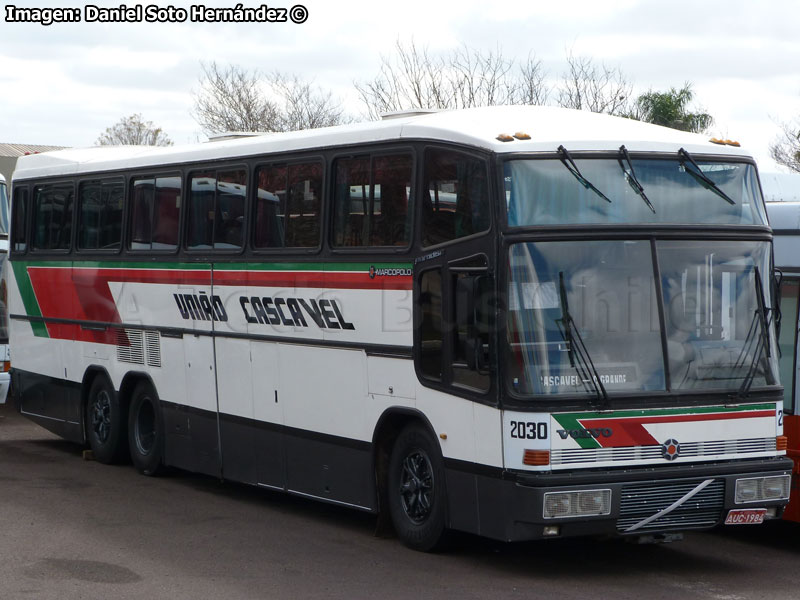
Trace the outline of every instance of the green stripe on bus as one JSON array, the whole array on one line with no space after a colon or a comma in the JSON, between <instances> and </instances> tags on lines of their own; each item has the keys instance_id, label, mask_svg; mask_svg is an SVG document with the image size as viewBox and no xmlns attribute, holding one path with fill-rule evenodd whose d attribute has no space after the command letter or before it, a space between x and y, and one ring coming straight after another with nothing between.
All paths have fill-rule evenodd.
<instances>
[{"instance_id":1,"label":"green stripe on bus","mask_svg":"<svg viewBox=\"0 0 800 600\"><path fill-rule=\"evenodd\" d=\"M722 414L726 413L759 410L774 410L775 403L760 403L727 407L723 406L659 409L648 409L620 411L613 411L609 413L590 412L576 413L554 414L553 418L566 430L584 429L580 421L586 419L604 419L627 418L662 416L698 415L718 413ZM579 438L575 440L584 450L602 447L594 438Z\"/></svg>"},{"instance_id":2,"label":"green stripe on bus","mask_svg":"<svg viewBox=\"0 0 800 600\"><path fill-rule=\"evenodd\" d=\"M223 271L269 270L280 271L321 271L368 272L371 267L378 269L406 268L411 270L412 264L407 262L343 263L298 263L248 261L232 263L216 263L215 269ZM68 267L103 269L107 268L161 270L208 270L211 263L181 262L100 261L22 261L16 260L13 264L29 267L70 268Z\"/></svg>"},{"instance_id":3,"label":"green stripe on bus","mask_svg":"<svg viewBox=\"0 0 800 600\"><path fill-rule=\"evenodd\" d=\"M26 262L15 261L10 263L12 266L17 284L27 316L32 317L42 317L41 311L36 298L30 278L28 274ZM40 321L31 321L31 325L34 335L38 337L49 337L45 323Z\"/></svg>"},{"instance_id":4,"label":"green stripe on bus","mask_svg":"<svg viewBox=\"0 0 800 600\"><path fill-rule=\"evenodd\" d=\"M607 412L590 412L557 414L553 415L560 424L568 423L575 424L578 420L598 418L609 419L619 418L665 416L678 415L693 415L717 413L723 413L758 410L767 410L776 408L774 403L751 404L732 406L690 407L684 408L627 410Z\"/></svg>"}]
</instances>

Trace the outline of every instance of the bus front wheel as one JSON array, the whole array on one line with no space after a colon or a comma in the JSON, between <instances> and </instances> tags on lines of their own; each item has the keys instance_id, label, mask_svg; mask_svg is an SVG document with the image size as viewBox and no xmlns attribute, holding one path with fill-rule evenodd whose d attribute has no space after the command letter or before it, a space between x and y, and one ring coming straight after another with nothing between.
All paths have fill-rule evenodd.
<instances>
[{"instance_id":1,"label":"bus front wheel","mask_svg":"<svg viewBox=\"0 0 800 600\"><path fill-rule=\"evenodd\" d=\"M139 472L146 475L155 475L160 471L163 463L163 457L164 431L158 397L153 387L149 382L141 381L135 387L131 398L128 427L129 450L132 462Z\"/></svg>"},{"instance_id":2,"label":"bus front wheel","mask_svg":"<svg viewBox=\"0 0 800 600\"><path fill-rule=\"evenodd\" d=\"M439 447L428 431L419 424L409 424L400 434L395 442L390 458L388 478L388 492L389 510L396 533L407 546L422 551L431 551L440 547L444 539L446 524L446 505L443 461Z\"/></svg>"},{"instance_id":3,"label":"bus front wheel","mask_svg":"<svg viewBox=\"0 0 800 600\"><path fill-rule=\"evenodd\" d=\"M93 381L89 391L85 417L87 438L95 460L104 464L111 464L123 461L127 447L127 429L125 423L125 411L109 380L104 375L98 375Z\"/></svg>"}]
</instances>

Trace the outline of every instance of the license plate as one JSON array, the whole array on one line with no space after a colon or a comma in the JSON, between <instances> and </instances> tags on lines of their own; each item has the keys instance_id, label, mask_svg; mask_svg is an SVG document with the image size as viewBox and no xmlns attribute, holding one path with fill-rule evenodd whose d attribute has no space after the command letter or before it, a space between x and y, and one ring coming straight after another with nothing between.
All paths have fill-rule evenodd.
<instances>
[{"instance_id":1,"label":"license plate","mask_svg":"<svg viewBox=\"0 0 800 600\"><path fill-rule=\"evenodd\" d=\"M756 509L738 509L730 510L726 518L725 523L727 525L752 524L759 524L763 523L767 510L766 508L758 508Z\"/></svg>"}]
</instances>

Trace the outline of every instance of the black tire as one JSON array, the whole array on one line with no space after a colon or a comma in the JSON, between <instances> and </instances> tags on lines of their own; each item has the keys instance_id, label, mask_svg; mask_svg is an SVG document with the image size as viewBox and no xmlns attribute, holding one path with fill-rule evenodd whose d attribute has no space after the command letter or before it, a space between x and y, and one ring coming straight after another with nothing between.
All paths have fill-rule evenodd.
<instances>
[{"instance_id":1,"label":"black tire","mask_svg":"<svg viewBox=\"0 0 800 600\"><path fill-rule=\"evenodd\" d=\"M397 535L408 547L423 551L431 551L441 548L445 540L446 520L446 494L443 461L438 444L424 426L414 423L405 427L396 440L390 456L387 493L390 515Z\"/></svg>"},{"instance_id":2,"label":"black tire","mask_svg":"<svg viewBox=\"0 0 800 600\"><path fill-rule=\"evenodd\" d=\"M162 470L163 464L164 432L163 419L157 394L150 382L142 381L135 386L131 399L128 421L128 429L129 451L132 462L139 472L146 475L156 475Z\"/></svg>"},{"instance_id":3,"label":"black tire","mask_svg":"<svg viewBox=\"0 0 800 600\"><path fill-rule=\"evenodd\" d=\"M94 379L90 388L85 411L85 422L87 439L92 450L95 460L104 464L111 464L123 462L126 458L128 448L127 437L127 412L110 382L104 375L98 375Z\"/></svg>"}]
</instances>

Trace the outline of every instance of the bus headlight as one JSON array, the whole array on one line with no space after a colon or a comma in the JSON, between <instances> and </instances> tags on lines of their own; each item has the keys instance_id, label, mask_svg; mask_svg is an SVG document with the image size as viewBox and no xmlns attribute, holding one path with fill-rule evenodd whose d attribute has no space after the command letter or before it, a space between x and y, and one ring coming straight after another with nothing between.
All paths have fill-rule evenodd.
<instances>
[{"instance_id":1,"label":"bus headlight","mask_svg":"<svg viewBox=\"0 0 800 600\"><path fill-rule=\"evenodd\" d=\"M544 495L543 518L548 519L557 518L608 515L611 510L611 489L599 489L597 490L587 490L563 492L548 492Z\"/></svg>"},{"instance_id":2,"label":"bus headlight","mask_svg":"<svg viewBox=\"0 0 800 600\"><path fill-rule=\"evenodd\" d=\"M769 477L765 478L763 489L764 500L772 500L787 499L789 498L790 476Z\"/></svg>"},{"instance_id":3,"label":"bus headlight","mask_svg":"<svg viewBox=\"0 0 800 600\"><path fill-rule=\"evenodd\" d=\"M741 479L736 480L735 497L735 503L738 504L787 499L789 498L789 489L791 478L788 474L778 476L760 477Z\"/></svg>"}]
</instances>

